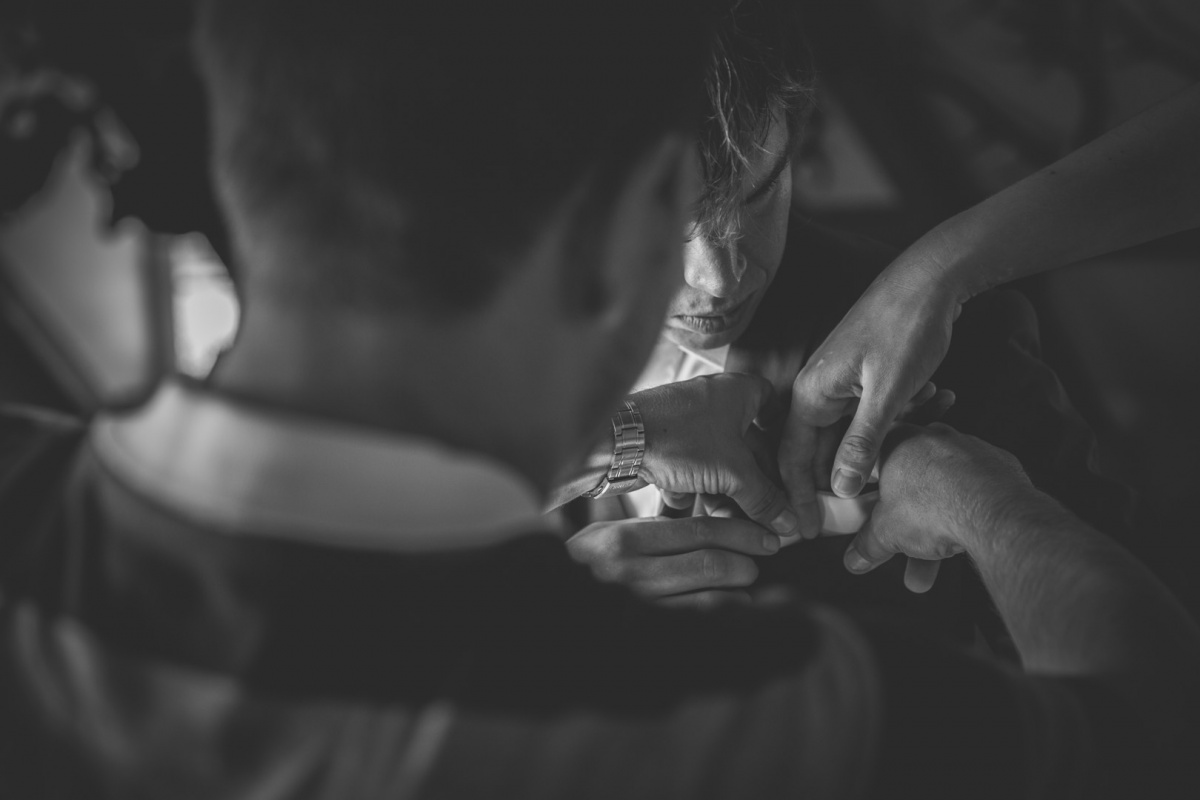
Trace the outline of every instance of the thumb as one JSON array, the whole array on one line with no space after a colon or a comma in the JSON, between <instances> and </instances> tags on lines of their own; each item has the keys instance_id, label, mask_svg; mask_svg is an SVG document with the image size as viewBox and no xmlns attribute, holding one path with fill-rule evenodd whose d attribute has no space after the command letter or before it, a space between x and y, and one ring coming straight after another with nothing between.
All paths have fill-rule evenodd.
<instances>
[{"instance_id":1,"label":"thumb","mask_svg":"<svg viewBox=\"0 0 1200 800\"><path fill-rule=\"evenodd\" d=\"M904 577L904 584L909 591L916 593L924 593L933 587L940 567L940 560L926 560L909 556Z\"/></svg>"},{"instance_id":2,"label":"thumb","mask_svg":"<svg viewBox=\"0 0 1200 800\"><path fill-rule=\"evenodd\" d=\"M866 391L844 436L835 457L831 479L831 486L836 494L842 497L856 497L866 483L878 459L882 443L892 423L904 406L905 399L901 394L893 392L891 396L883 397Z\"/></svg>"},{"instance_id":3,"label":"thumb","mask_svg":"<svg viewBox=\"0 0 1200 800\"><path fill-rule=\"evenodd\" d=\"M789 506L785 493L764 475L751 458L738 472L731 474L725 492L742 510L752 520L781 536L791 536L797 534L799 521L796 514Z\"/></svg>"},{"instance_id":4,"label":"thumb","mask_svg":"<svg viewBox=\"0 0 1200 800\"><path fill-rule=\"evenodd\" d=\"M814 468L818 429L801 418L799 414L793 413L788 416L778 455L778 467L792 507L798 513L800 520L800 533L807 539L815 538L819 534L821 520L817 505L816 474Z\"/></svg>"},{"instance_id":5,"label":"thumb","mask_svg":"<svg viewBox=\"0 0 1200 800\"><path fill-rule=\"evenodd\" d=\"M876 533L872 518L868 518L845 552L843 561L846 569L855 574L864 574L887 562L896 552L884 544Z\"/></svg>"}]
</instances>

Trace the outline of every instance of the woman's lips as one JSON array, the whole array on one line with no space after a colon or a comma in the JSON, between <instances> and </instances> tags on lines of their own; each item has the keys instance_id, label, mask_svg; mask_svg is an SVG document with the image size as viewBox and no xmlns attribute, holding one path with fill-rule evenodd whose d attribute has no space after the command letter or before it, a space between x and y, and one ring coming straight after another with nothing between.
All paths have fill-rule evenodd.
<instances>
[{"instance_id":1,"label":"woman's lips","mask_svg":"<svg viewBox=\"0 0 1200 800\"><path fill-rule=\"evenodd\" d=\"M709 335L723 333L736 327L741 321L741 317L749 305L750 298L748 297L724 312L711 314L695 315L686 314L674 315L673 319L679 322L684 326L696 332Z\"/></svg>"}]
</instances>

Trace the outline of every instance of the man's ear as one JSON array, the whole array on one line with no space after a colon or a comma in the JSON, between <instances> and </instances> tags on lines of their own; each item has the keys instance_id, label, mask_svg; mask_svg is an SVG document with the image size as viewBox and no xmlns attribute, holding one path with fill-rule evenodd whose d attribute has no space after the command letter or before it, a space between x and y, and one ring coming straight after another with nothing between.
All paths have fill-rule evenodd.
<instances>
[{"instance_id":1,"label":"man's ear","mask_svg":"<svg viewBox=\"0 0 1200 800\"><path fill-rule=\"evenodd\" d=\"M614 197L604 225L599 232L587 312L614 326L624 325L631 315L645 314L648 306L655 306L660 318L666 303L683 283L682 248L684 227L698 192L699 170L693 141L679 134L668 134L646 152L629 172Z\"/></svg>"}]
</instances>

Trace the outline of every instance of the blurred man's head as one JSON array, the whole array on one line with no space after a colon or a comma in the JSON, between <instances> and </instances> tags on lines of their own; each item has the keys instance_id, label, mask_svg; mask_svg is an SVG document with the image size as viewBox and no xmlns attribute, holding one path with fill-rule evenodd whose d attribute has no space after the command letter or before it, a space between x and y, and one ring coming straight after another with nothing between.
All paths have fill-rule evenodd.
<instances>
[{"instance_id":1,"label":"blurred man's head","mask_svg":"<svg viewBox=\"0 0 1200 800\"><path fill-rule=\"evenodd\" d=\"M796 3L785 0L742 0L719 19L706 75L708 106L698 142L705 187L685 236L685 285L672 303L667 324L668 336L681 345L711 349L731 343L745 330L779 266L785 244L791 195L791 162L802 141L805 124L814 103L814 73L797 18Z\"/></svg>"},{"instance_id":2,"label":"blurred man's head","mask_svg":"<svg viewBox=\"0 0 1200 800\"><path fill-rule=\"evenodd\" d=\"M273 0L213 0L207 4L199 39L200 60L215 112L216 177L244 259L255 261L248 281L296 296L314 288L323 303L335 297L362 304L386 303L400 308L468 310L486 301L555 211L588 179L588 210L603 212L641 153L670 131L682 131L691 124L695 34L663 35L680 2L505 3L402 3L371 0L328 2ZM256 258L268 239L295 252L285 263ZM579 227L597 227L582 212Z\"/></svg>"},{"instance_id":3,"label":"blurred man's head","mask_svg":"<svg viewBox=\"0 0 1200 800\"><path fill-rule=\"evenodd\" d=\"M261 330L264 317L290 317L290 328L319 348L334 333L319 329L334 314L354 347L343 347L340 358L350 361L371 350L376 372L414 368L413 341L389 354L380 338L418 338L420 349L462 345L429 380L439 380L475 357L476 404L521 399L507 384L516 374L536 383L523 390L530 396L552 394L573 378L559 362L572 345L605 366L590 385L574 388L602 415L626 388L646 357L682 275L678 234L693 198L685 197L692 166L708 23L686 0L584 0L580 2L401 3L372 0L209 0L201 13L196 48L213 115L215 181L237 252L246 322L231 357ZM412 377L398 392L419 391ZM560 406L579 401L575 396L557 398ZM490 361L471 355L486 349Z\"/></svg>"}]
</instances>

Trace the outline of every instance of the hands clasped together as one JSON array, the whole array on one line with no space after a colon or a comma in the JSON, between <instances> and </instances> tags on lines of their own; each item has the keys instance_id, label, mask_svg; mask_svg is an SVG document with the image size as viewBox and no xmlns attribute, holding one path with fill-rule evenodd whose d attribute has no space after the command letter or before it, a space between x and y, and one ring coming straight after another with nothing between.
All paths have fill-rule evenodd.
<instances>
[{"instance_id":1,"label":"hands clasped together","mask_svg":"<svg viewBox=\"0 0 1200 800\"><path fill-rule=\"evenodd\" d=\"M574 559L589 565L598 579L625 584L638 594L672 604L711 605L748 596L745 590L759 577L755 558L777 553L782 536L812 538L817 530L805 528L790 508L777 471L774 445L754 421L772 402L770 383L753 375L723 374L658 387L634 395L646 424L646 452L641 477L658 488L676 505L691 505L691 496L700 495L702 514L683 518L657 517L601 522L586 527L567 542ZM994 482L979 479L977 472L989 465L998 474L1008 470L1011 484L1025 479L1011 456L942 425L926 428L904 423L896 427L883 454L879 505L847 551L846 565L852 572L865 572L898 552L913 557L905 584L918 592L931 586L938 560L963 550L959 531L970 511L957 498L983 491L996 495ZM928 420L939 415L954 398L926 383L906 411L912 418ZM821 428L815 448L827 462L836 446L838 427ZM984 465L966 470L961 464Z\"/></svg>"},{"instance_id":2,"label":"hands clasped together","mask_svg":"<svg viewBox=\"0 0 1200 800\"><path fill-rule=\"evenodd\" d=\"M692 496L701 495L711 514L675 519L656 517L594 523L573 536L566 545L575 559L590 566L598 579L622 583L644 596L703 605L733 596L727 593L753 584L759 572L751 556L770 555L780 549L780 535L797 535L797 521L778 482L773 451L754 421L772 400L772 388L765 379L741 374L719 374L653 388L633 395L643 417L647 444L640 477L670 497L673 505L692 505ZM736 518L734 505L747 519Z\"/></svg>"}]
</instances>

